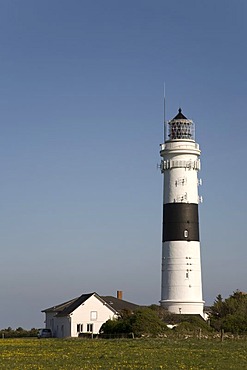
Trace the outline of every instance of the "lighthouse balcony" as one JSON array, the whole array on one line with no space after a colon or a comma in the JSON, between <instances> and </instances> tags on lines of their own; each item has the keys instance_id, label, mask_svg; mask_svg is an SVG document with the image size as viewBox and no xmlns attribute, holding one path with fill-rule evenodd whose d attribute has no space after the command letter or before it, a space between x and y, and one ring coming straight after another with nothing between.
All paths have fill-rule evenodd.
<instances>
[{"instance_id":1,"label":"lighthouse balcony","mask_svg":"<svg viewBox=\"0 0 247 370\"><path fill-rule=\"evenodd\" d=\"M164 143L160 145L161 149L161 151L168 150L180 149L181 150L189 150L194 149L199 150L199 144L192 140L175 140L169 141L169 140Z\"/></svg>"},{"instance_id":2,"label":"lighthouse balcony","mask_svg":"<svg viewBox=\"0 0 247 370\"><path fill-rule=\"evenodd\" d=\"M164 170L168 170L174 168L185 168L189 170L195 170L199 171L200 169L200 161L199 159L194 161L188 160L190 161L182 160L170 160L162 161L161 163L161 167L162 173Z\"/></svg>"}]
</instances>

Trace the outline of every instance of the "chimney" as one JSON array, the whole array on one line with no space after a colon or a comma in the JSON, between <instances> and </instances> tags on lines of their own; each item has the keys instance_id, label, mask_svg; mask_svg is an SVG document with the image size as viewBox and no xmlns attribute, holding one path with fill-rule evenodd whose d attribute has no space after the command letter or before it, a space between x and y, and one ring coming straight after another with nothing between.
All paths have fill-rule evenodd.
<instances>
[{"instance_id":1,"label":"chimney","mask_svg":"<svg viewBox=\"0 0 247 370\"><path fill-rule=\"evenodd\" d=\"M117 293L117 298L121 300L122 300L123 294L124 293L120 290L118 290Z\"/></svg>"}]
</instances>

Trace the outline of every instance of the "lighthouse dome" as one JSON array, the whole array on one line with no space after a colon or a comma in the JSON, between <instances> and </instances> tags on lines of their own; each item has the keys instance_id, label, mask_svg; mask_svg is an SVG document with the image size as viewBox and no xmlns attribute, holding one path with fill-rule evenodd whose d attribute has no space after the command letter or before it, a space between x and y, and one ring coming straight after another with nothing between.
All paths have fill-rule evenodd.
<instances>
[{"instance_id":1,"label":"lighthouse dome","mask_svg":"<svg viewBox=\"0 0 247 370\"><path fill-rule=\"evenodd\" d=\"M178 110L178 114L172 119L174 120L178 120L183 119L187 120L187 118L183 115L182 110L180 107Z\"/></svg>"}]
</instances>

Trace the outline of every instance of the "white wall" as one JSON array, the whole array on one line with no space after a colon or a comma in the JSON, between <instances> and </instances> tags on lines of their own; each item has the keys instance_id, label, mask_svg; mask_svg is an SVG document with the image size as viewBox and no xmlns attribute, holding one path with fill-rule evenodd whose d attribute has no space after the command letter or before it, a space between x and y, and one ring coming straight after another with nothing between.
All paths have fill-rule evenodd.
<instances>
[{"instance_id":1,"label":"white wall","mask_svg":"<svg viewBox=\"0 0 247 370\"><path fill-rule=\"evenodd\" d=\"M59 338L63 338L70 337L71 335L71 321L70 317L64 316L60 317L57 317L56 320L56 337Z\"/></svg>"},{"instance_id":2,"label":"white wall","mask_svg":"<svg viewBox=\"0 0 247 370\"><path fill-rule=\"evenodd\" d=\"M82 333L88 333L88 324L93 324L93 334L98 334L101 327L108 319L112 319L115 317L114 312L110 309L93 294L89 299L82 304L69 315L68 316L56 317L56 312L46 312L46 318L45 322L47 328L51 329L54 337L60 338L67 337L78 337L79 333L77 330L77 326L79 323L82 328Z\"/></svg>"},{"instance_id":3,"label":"white wall","mask_svg":"<svg viewBox=\"0 0 247 370\"><path fill-rule=\"evenodd\" d=\"M56 312L47 312L45 315L45 327L49 329L51 329L53 336L55 336L56 335L55 330L56 332L55 323L56 319L55 316Z\"/></svg>"},{"instance_id":4,"label":"white wall","mask_svg":"<svg viewBox=\"0 0 247 370\"><path fill-rule=\"evenodd\" d=\"M200 152L198 144L193 142L183 141L177 141L168 143L162 145L162 150L161 154L164 160L163 166L164 172L164 193L163 202L164 204L177 202L192 203L198 204L198 187L197 174L200 167L200 159L199 161Z\"/></svg>"},{"instance_id":5,"label":"white wall","mask_svg":"<svg viewBox=\"0 0 247 370\"><path fill-rule=\"evenodd\" d=\"M203 314L202 284L201 277L200 243L195 241L188 242L186 241L172 241L164 243L162 263L162 298L166 301L162 304L167 307L169 311L177 313L185 313L187 314L192 313Z\"/></svg>"},{"instance_id":6,"label":"white wall","mask_svg":"<svg viewBox=\"0 0 247 370\"><path fill-rule=\"evenodd\" d=\"M92 296L76 309L71 316L71 337L77 337L78 335L77 328L77 324L83 324L83 333L87 333L87 324L93 324L93 333L98 334L101 327L103 323L105 323L108 319L112 319L114 316L114 312L107 307L104 303L94 296ZM95 318L91 315L93 311L97 318Z\"/></svg>"},{"instance_id":7,"label":"white wall","mask_svg":"<svg viewBox=\"0 0 247 370\"><path fill-rule=\"evenodd\" d=\"M200 241L175 240L163 243L162 252L162 283L161 302L163 306L167 307L170 312L192 314L199 314L203 315L203 308L204 302L202 298L201 264L200 251ZM180 203L190 203L199 204L198 189L198 172L200 169L200 152L199 145L192 140L174 140L161 145L161 155L163 158L162 167L162 171L164 175L164 189L163 204Z\"/></svg>"},{"instance_id":8,"label":"white wall","mask_svg":"<svg viewBox=\"0 0 247 370\"><path fill-rule=\"evenodd\" d=\"M53 336L59 338L65 337L69 337L71 332L70 317L65 316L63 317L56 317L56 312L50 312L46 313L45 327L49 329L51 329L52 333Z\"/></svg>"}]
</instances>

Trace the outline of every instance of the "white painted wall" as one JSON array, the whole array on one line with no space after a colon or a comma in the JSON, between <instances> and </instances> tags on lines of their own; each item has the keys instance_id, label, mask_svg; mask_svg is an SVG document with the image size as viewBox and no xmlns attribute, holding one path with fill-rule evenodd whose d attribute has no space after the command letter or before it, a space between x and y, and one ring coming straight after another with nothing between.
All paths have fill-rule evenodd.
<instances>
[{"instance_id":1,"label":"white painted wall","mask_svg":"<svg viewBox=\"0 0 247 370\"><path fill-rule=\"evenodd\" d=\"M60 317L57 317L55 322L56 328L56 337L59 338L63 338L70 337L71 335L71 322L70 317L64 316Z\"/></svg>"},{"instance_id":2,"label":"white painted wall","mask_svg":"<svg viewBox=\"0 0 247 370\"><path fill-rule=\"evenodd\" d=\"M56 312L49 312L45 313L45 327L49 329L51 329L53 336L56 336L56 328L55 324L56 318L55 319Z\"/></svg>"},{"instance_id":3,"label":"white painted wall","mask_svg":"<svg viewBox=\"0 0 247 370\"><path fill-rule=\"evenodd\" d=\"M110 319L114 318L114 312L107 307L106 305L93 295L73 312L71 315L71 337L77 337L78 335L77 328L77 324L83 324L83 332L86 333L87 331L87 324L93 324L93 333L98 334L101 327L103 323ZM97 312L97 319L93 319L92 312Z\"/></svg>"},{"instance_id":4,"label":"white painted wall","mask_svg":"<svg viewBox=\"0 0 247 370\"><path fill-rule=\"evenodd\" d=\"M199 314L203 316L203 308L204 302L202 298L201 264L200 251L200 243L195 241L171 241L163 243L162 249L162 275L161 304L166 307L171 312L189 314ZM198 172L200 169L200 152L199 145L192 140L181 140L168 141L161 145L161 153L162 158L161 169L164 176L164 186L163 203L199 203L198 190Z\"/></svg>"},{"instance_id":5,"label":"white painted wall","mask_svg":"<svg viewBox=\"0 0 247 370\"><path fill-rule=\"evenodd\" d=\"M93 334L98 334L101 327L108 319L112 319L116 317L111 309L100 300L94 295L93 295L76 309L71 314L67 316L57 317L55 312L47 312L45 321L46 327L52 330L53 336L58 338L69 337L78 337L77 326L78 324L82 325L82 333L87 333L87 324L93 324Z\"/></svg>"},{"instance_id":6,"label":"white painted wall","mask_svg":"<svg viewBox=\"0 0 247 370\"><path fill-rule=\"evenodd\" d=\"M169 311L177 313L186 313L203 314L202 284L201 277L201 268L200 243L195 241L170 241L164 243L163 247L162 266L162 292L163 306L167 307Z\"/></svg>"},{"instance_id":7,"label":"white painted wall","mask_svg":"<svg viewBox=\"0 0 247 370\"><path fill-rule=\"evenodd\" d=\"M200 154L199 145L192 141L182 140L162 144L161 149L161 154L163 158L164 178L164 195L163 199L165 204L177 202L192 203L198 204L198 184L197 173L200 168L200 161L199 156Z\"/></svg>"}]
</instances>

